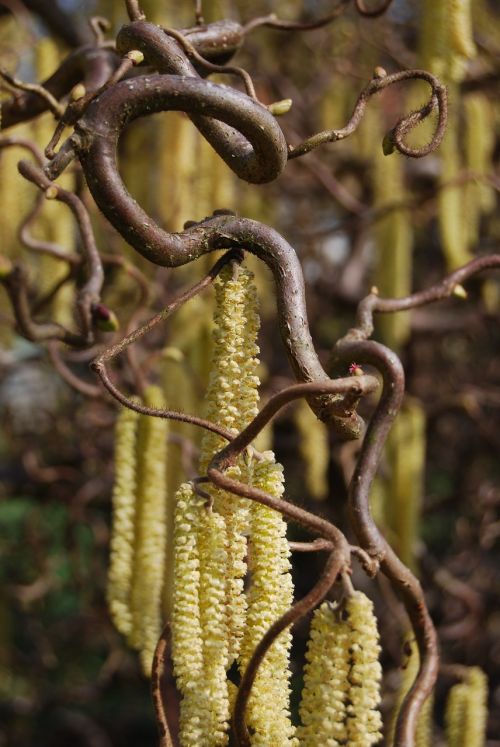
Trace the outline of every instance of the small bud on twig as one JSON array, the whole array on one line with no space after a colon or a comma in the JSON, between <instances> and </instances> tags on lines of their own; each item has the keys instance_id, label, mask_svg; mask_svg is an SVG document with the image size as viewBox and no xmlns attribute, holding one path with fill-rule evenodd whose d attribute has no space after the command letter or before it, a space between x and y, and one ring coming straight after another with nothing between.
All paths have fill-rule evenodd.
<instances>
[{"instance_id":1,"label":"small bud on twig","mask_svg":"<svg viewBox=\"0 0 500 747\"><path fill-rule=\"evenodd\" d=\"M130 50L126 55L125 54L126 58L132 61L134 65L138 65L142 63L144 60L144 54L139 50Z\"/></svg>"},{"instance_id":2,"label":"small bud on twig","mask_svg":"<svg viewBox=\"0 0 500 747\"><path fill-rule=\"evenodd\" d=\"M86 89L84 85L80 83L73 87L70 93L70 97L72 101L76 101L82 98L86 95Z\"/></svg>"},{"instance_id":3,"label":"small bud on twig","mask_svg":"<svg viewBox=\"0 0 500 747\"><path fill-rule=\"evenodd\" d=\"M103 304L98 304L93 307L92 312L93 318L97 328L102 331L113 332L119 329L120 325L115 313Z\"/></svg>"},{"instance_id":4,"label":"small bud on twig","mask_svg":"<svg viewBox=\"0 0 500 747\"><path fill-rule=\"evenodd\" d=\"M56 199L59 193L58 187L55 185L50 185L45 191L45 198L48 200Z\"/></svg>"},{"instance_id":5,"label":"small bud on twig","mask_svg":"<svg viewBox=\"0 0 500 747\"><path fill-rule=\"evenodd\" d=\"M460 284L456 284L453 288L452 293L453 295L463 299L467 299L468 295L468 294L465 288Z\"/></svg>"},{"instance_id":6,"label":"small bud on twig","mask_svg":"<svg viewBox=\"0 0 500 747\"><path fill-rule=\"evenodd\" d=\"M292 99L288 98L272 103L267 107L271 114L273 114L275 117L283 115L289 112L293 104Z\"/></svg>"}]
</instances>

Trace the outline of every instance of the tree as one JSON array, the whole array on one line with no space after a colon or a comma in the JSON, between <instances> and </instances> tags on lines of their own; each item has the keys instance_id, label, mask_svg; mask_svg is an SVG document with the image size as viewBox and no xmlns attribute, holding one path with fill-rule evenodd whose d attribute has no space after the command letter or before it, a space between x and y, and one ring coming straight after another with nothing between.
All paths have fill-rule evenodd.
<instances>
[{"instance_id":1,"label":"tree","mask_svg":"<svg viewBox=\"0 0 500 747\"><path fill-rule=\"evenodd\" d=\"M194 26L181 31L154 23L158 7L130 1L106 8L111 20L126 9L129 21L115 33L101 17L92 19L93 38L88 42L82 25L40 2L25 5L76 49L59 61L47 37L39 54L37 84L28 84L4 70L3 129L33 120L29 134L15 129L0 140L7 175L11 152L21 147L31 155L17 164L21 176L38 189L18 234L37 274L34 279L25 260L3 258L2 279L18 335L47 348L56 371L81 395L101 402L104 390L70 365L88 360L107 392L126 408L118 421L112 552L108 598L115 624L140 651L145 672L153 671L153 691L162 744L194 744L321 744L375 744L380 739L378 642L371 603L350 582L355 557L367 578L385 577L410 621L402 624L415 684L400 696L393 744L412 745L423 738L423 704L431 695L438 673L437 636L415 568L422 472L424 418L419 401L405 399L405 373L398 355L411 340L410 316L398 314L450 298L464 299L470 278L500 265L499 255L470 250L482 240L494 202L489 100L484 91L492 75L487 44L477 57L468 3L424 3L418 43L391 29L383 61L418 56L425 66L388 73L364 42L359 29L384 29L391 1L373 9L343 1L324 16L289 22L274 13L253 18L244 25L226 19L207 24L197 2ZM347 523L283 498L281 469L262 441L268 424L286 404L306 399L298 426L310 447L319 421L327 424L349 477ZM319 179L335 202L333 231L354 239L352 252L334 292L357 309L355 321L340 326L317 301L315 323L331 346L331 362L325 367L312 341L302 271L321 277L340 247L324 242L322 252L299 261L293 247L269 224L278 195L286 211L298 211L301 181L316 190ZM251 253L257 282L262 284L262 264L271 271L280 336L294 375L258 409L258 316L251 274L241 263ZM412 229L409 212L437 199L439 238L449 272L442 280L417 262L426 289L412 293ZM474 710L474 739L483 740L486 684L481 670L453 670L462 681L449 705L449 744L470 744L470 707ZM289 627L314 610L297 732L289 715ZM245 69L229 65L231 58L264 28L281 36L286 57L276 72L267 46L256 84ZM347 124L303 139L276 119L299 107L293 128L303 130L316 119L307 97L346 114ZM334 39L346 47L335 59L339 72L353 71L348 55L355 53L375 71L359 87L322 72L321 57ZM311 586L292 605L289 552L327 555ZM253 219L232 213L236 182L222 163L252 186L275 181L271 199L257 201L255 186L241 196ZM149 385L159 374L152 368L162 346L154 328L182 308L184 322L173 323L163 356L164 392ZM206 344L210 302L189 303L212 284L217 289L213 353ZM312 150L327 144L356 139L329 168ZM370 272L364 250L369 229L377 248L376 282L367 296L363 290ZM464 108L467 170L461 169L457 133L458 101ZM424 164L442 143L436 176L403 162L401 154ZM396 117L402 83L412 83L413 112ZM13 210L2 231L11 257L18 220ZM140 165L145 150L154 151L160 167L146 178ZM303 230L319 234L321 194ZM375 522L370 504L376 494L392 515ZM167 433L165 420L196 426L205 433L202 440L180 427ZM286 541L284 520L305 529L308 536ZM235 75L239 87L206 81L211 73ZM478 29L497 20L483 4L476 12ZM222 252L199 278L193 262L206 263L211 252ZM166 469L166 437L181 449ZM126 351L129 364L112 374L109 363ZM151 116L167 111L185 112L166 125ZM301 32L310 32L309 52L315 65L306 64ZM456 596L457 580L441 573L441 585ZM488 280L481 289L493 309L495 286ZM117 331L120 320L127 333L111 345L105 336ZM282 96L304 85L305 102ZM378 342L372 339L375 315L383 317ZM338 602L321 604L336 583ZM385 474L376 477L388 437ZM323 670L321 650L337 657ZM153 273L152 266L177 269L168 276ZM163 301L163 308L144 322L145 313ZM370 191L363 186L368 164L372 171ZM208 386L204 413L198 389ZM6 5L20 21L23 8ZM193 208L196 220L179 226ZM184 456L184 477L179 477L179 454ZM42 211L46 199L52 203L52 216ZM245 67L255 66L255 46ZM416 9L402 5L412 21ZM383 91L385 109L375 108ZM8 180L2 204L9 205ZM418 181L433 181L427 192Z\"/></svg>"}]
</instances>

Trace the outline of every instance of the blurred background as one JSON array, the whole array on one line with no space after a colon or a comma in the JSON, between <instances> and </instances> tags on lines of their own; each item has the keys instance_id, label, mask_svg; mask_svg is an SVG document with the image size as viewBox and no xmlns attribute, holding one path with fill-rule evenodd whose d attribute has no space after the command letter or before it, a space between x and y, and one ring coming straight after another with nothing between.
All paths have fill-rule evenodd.
<instances>
[{"instance_id":1,"label":"blurred background","mask_svg":"<svg viewBox=\"0 0 500 747\"><path fill-rule=\"evenodd\" d=\"M357 302L375 285L383 296L398 297L429 286L473 257L498 251L500 16L494 1L474 0L470 15L451 23L447 2L396 0L381 18L364 19L351 8L326 28L300 33L258 28L248 35L234 62L251 72L259 99L267 104L290 97L293 108L279 120L289 142L296 143L317 131L343 126L376 65L390 72L413 67L431 70L449 87L450 109L447 133L439 151L418 161L382 153L382 138L402 114L421 106L429 95L425 84L397 85L372 101L355 136L290 163L280 178L270 185L251 186L238 182L182 114L162 114L133 122L120 142L120 165L128 189L154 218L172 231L223 207L271 225L295 247L303 263L313 338L326 367L335 341L354 323ZM111 625L105 598L113 476L113 431L117 404L96 387L87 365L96 352L51 350L17 336L6 294L0 290L0 745L22 747L155 745L157 736L147 679L141 673L137 659ZM488 674L490 691L487 747L500 746L500 375L500 274L490 273L467 283L467 300L458 297L408 313L378 318L375 337L400 354L407 375L407 398L388 443L372 497L376 518L399 554L420 576L441 643L443 667L435 697L433 745L443 745L444 702L457 674L452 665L479 666ZM41 2L0 1L0 59L2 67L26 81L44 81L74 46L93 37L85 19L99 14L110 21L109 40L127 17L121 0ZM134 391L147 381L162 384L169 405L200 413L210 354L212 297L210 291L189 304L116 363L115 378L125 390ZM338 443L303 405L286 409L265 437L284 466L288 498L336 522L346 533L346 490L358 446ZM108 255L127 259L106 264L105 303L116 312L123 330L136 326L211 267L213 257L174 271L153 267L129 249L92 206L77 169L60 182L79 191L91 211L99 248ZM0 252L29 265L33 299L41 316L69 323L76 275L63 260L27 250L18 237L18 227L33 205L36 190L17 174L15 163L25 155L17 148L0 149ZM402 671L401 640L408 626L397 600L384 581L370 582L358 571L354 582L374 599L382 633L386 724L398 698ZM261 306L262 399L293 381L277 330L271 275L251 257ZM243 22L273 12L286 19L312 19L328 13L332 4L325 1L204 0L205 21L227 17ZM51 202L30 222L31 235L74 252L79 240L71 215L61 204ZM199 435L187 427L172 426L168 446L171 489L194 472ZM148 20L178 28L194 26L194 2L141 0ZM55 126L51 114L7 131L46 146ZM297 597L307 592L322 560L307 554L293 559ZM294 700L299 696L307 622L297 625L293 657ZM426 122L411 136L415 144L429 141L433 124ZM240 88L239 79L218 76L214 79ZM102 332L99 345L111 344L112 334ZM303 537L291 526L290 538Z\"/></svg>"}]
</instances>

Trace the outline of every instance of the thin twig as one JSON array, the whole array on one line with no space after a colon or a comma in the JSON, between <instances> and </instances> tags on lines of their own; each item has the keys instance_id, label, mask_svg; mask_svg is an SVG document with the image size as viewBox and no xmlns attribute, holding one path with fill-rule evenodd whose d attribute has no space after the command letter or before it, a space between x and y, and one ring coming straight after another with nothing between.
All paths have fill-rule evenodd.
<instances>
[{"instance_id":1,"label":"thin twig","mask_svg":"<svg viewBox=\"0 0 500 747\"><path fill-rule=\"evenodd\" d=\"M388 75L381 69L377 69L372 79L359 95L349 122L343 128L335 130L326 130L309 137L297 146L289 146L289 159L303 156L320 145L345 139L356 131L362 120L367 104L372 96L392 85L407 80L425 80L431 87L431 95L429 100L424 106L400 119L384 140L386 152L390 153L391 149L396 149L402 154L415 158L419 158L429 154L439 146L443 137L447 120L447 94L446 89L433 74L420 70L407 70ZM412 147L405 143L404 139L408 134L413 129L437 108L438 118L435 130L429 143L418 148Z\"/></svg>"},{"instance_id":2,"label":"thin twig","mask_svg":"<svg viewBox=\"0 0 500 747\"><path fill-rule=\"evenodd\" d=\"M46 102L47 106L56 118L60 118L64 110L64 108L50 92L40 84L32 84L21 81L10 74L4 69L0 68L0 77L6 81L11 86L16 89L35 94L40 97Z\"/></svg>"}]
</instances>

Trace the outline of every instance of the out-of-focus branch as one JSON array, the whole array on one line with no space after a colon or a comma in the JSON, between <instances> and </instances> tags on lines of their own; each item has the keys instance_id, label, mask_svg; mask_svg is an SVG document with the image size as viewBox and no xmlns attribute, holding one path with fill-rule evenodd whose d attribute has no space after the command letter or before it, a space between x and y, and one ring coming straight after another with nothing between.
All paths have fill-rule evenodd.
<instances>
[{"instance_id":1,"label":"out-of-focus branch","mask_svg":"<svg viewBox=\"0 0 500 747\"><path fill-rule=\"evenodd\" d=\"M75 16L66 12L53 0L23 0L23 5L29 10L37 15L40 19L55 35L63 40L71 47L77 47L82 45L90 40L90 31L84 22L80 23L75 20ZM10 2L0 2L0 12L4 8L10 11L12 10Z\"/></svg>"},{"instance_id":2,"label":"out-of-focus branch","mask_svg":"<svg viewBox=\"0 0 500 747\"><path fill-rule=\"evenodd\" d=\"M62 188L49 180L41 169L31 162L21 161L18 166L20 173L44 192L46 199L54 199L67 205L74 215L81 235L83 251L87 267L87 282L78 290L77 301L77 306L82 335L86 344L91 344L93 340L94 309L100 304L100 297L104 280L104 274L101 259L97 248L89 215L83 203L76 194Z\"/></svg>"}]
</instances>

